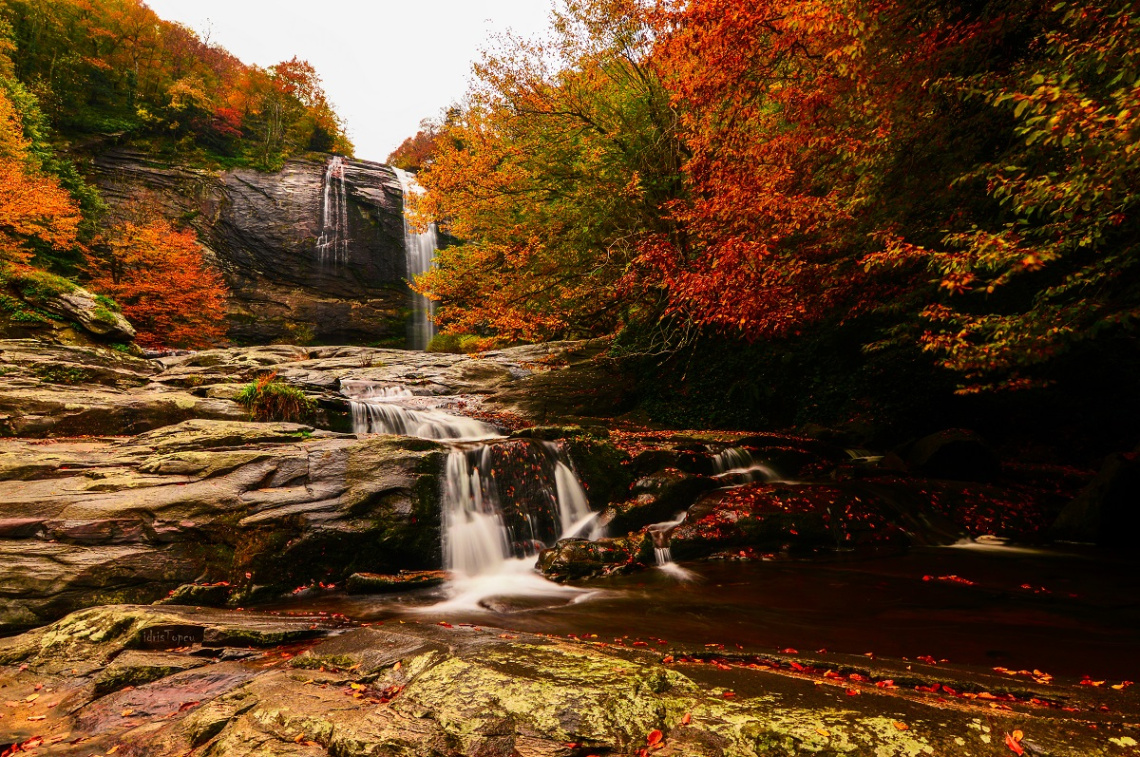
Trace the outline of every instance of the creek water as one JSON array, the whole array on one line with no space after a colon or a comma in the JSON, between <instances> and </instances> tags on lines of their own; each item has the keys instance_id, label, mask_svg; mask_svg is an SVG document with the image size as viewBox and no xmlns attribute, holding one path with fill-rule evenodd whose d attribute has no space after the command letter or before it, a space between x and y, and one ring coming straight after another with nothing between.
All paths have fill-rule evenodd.
<instances>
[{"instance_id":1,"label":"creek water","mask_svg":"<svg viewBox=\"0 0 1140 757\"><path fill-rule=\"evenodd\" d=\"M476 592L459 597L445 589L384 596L311 595L276 609L337 612L359 621L472 623L517 631L584 636L594 634L608 643L665 640L670 644L700 648L713 643L762 653L791 647L805 653L827 648L829 652L913 659L924 655L986 670L994 666L1047 671L1053 675L1138 680L1137 650L1140 646L1140 577L1133 560L1072 552L1021 552L1001 549L917 548L904 555L860 560L752 563L697 562L684 565L688 581L659 570L557 587L538 578L525 560L513 563L517 582L490 579ZM974 586L936 579L952 574L978 582ZM543 591L517 594L521 588Z\"/></svg>"},{"instance_id":2,"label":"creek water","mask_svg":"<svg viewBox=\"0 0 1140 757\"><path fill-rule=\"evenodd\" d=\"M441 507L444 563L452 579L441 587L396 595L360 596L308 591L274 609L335 612L363 622L428 622L469 623L522 631L596 637L617 644L723 645L760 653L787 648L915 659L922 655L980 668L1040 669L1053 674L1137 680L1140 676L1135 650L1140 647L1140 572L1135 557L1068 550L1047 551L992 543L966 542L948 547L920 547L892 556L797 561L673 563L667 537L685 516L651 526L659 566L636 574L559 586L534 571L538 552L565 537L597 539L602 535L565 449L554 443L502 437L492 425L448 413L448 398L418 397L407 390L363 381L345 381L341 389L349 396L358 433L396 433L441 440L449 448ZM778 478L775 471L742 451L726 450L714 459L715 470L727 485Z\"/></svg>"}]
</instances>

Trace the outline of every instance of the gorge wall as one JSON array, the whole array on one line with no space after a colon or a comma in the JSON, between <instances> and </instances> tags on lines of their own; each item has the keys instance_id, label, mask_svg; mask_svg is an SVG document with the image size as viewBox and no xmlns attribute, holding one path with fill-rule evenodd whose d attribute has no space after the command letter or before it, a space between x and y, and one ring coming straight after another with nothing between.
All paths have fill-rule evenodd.
<instances>
[{"instance_id":1,"label":"gorge wall","mask_svg":"<svg viewBox=\"0 0 1140 757\"><path fill-rule=\"evenodd\" d=\"M403 201L399 180L388 166L359 160L343 160L343 208L337 230L345 239L339 256L321 253L322 232L328 233L324 201L328 159L292 159L276 174L240 169L219 172L165 164L141 152L116 148L94 158L91 176L114 213L155 212L194 228L232 291L227 314L229 338L238 344L293 343L334 343L402 347L405 343L410 296L405 280Z\"/></svg>"}]
</instances>

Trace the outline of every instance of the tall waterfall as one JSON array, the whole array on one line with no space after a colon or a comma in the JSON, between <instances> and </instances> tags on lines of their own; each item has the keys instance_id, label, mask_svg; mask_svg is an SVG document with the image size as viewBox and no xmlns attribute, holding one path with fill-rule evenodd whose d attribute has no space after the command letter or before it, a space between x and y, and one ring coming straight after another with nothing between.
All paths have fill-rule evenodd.
<instances>
[{"instance_id":1,"label":"tall waterfall","mask_svg":"<svg viewBox=\"0 0 1140 757\"><path fill-rule=\"evenodd\" d=\"M323 184L321 219L322 230L317 242L317 250L321 264L343 265L347 263L349 242L347 196L345 179L346 163L341 156L333 156L327 166Z\"/></svg>"},{"instance_id":2,"label":"tall waterfall","mask_svg":"<svg viewBox=\"0 0 1140 757\"><path fill-rule=\"evenodd\" d=\"M414 175L397 168L392 168L400 183L404 200L404 234L408 279L413 282L416 277L431 269L438 246L438 231L435 224L430 224L424 231L416 231L415 226L410 217L408 198L414 195L421 194L423 190L416 182ZM409 328L409 348L417 350L425 350L435 333L434 314L434 303L425 296L413 293L412 298L412 318Z\"/></svg>"}]
</instances>

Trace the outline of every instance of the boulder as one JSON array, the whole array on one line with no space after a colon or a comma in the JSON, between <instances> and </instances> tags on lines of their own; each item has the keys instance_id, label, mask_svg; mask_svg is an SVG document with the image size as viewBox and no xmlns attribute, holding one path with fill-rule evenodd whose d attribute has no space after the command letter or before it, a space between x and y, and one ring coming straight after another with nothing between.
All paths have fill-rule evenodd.
<instances>
[{"instance_id":1,"label":"boulder","mask_svg":"<svg viewBox=\"0 0 1140 757\"><path fill-rule=\"evenodd\" d=\"M135 336L135 329L122 315L108 304L98 302L95 295L83 288L77 286L74 290L60 293L42 303L44 308L80 325L88 332L96 336L105 338L109 341L132 342Z\"/></svg>"},{"instance_id":2,"label":"boulder","mask_svg":"<svg viewBox=\"0 0 1140 757\"><path fill-rule=\"evenodd\" d=\"M1050 530L1054 538L1066 541L1091 542L1106 546L1131 548L1140 529L1140 447L1130 453L1114 454L1108 457L1096 476L1061 512Z\"/></svg>"},{"instance_id":3,"label":"boulder","mask_svg":"<svg viewBox=\"0 0 1140 757\"><path fill-rule=\"evenodd\" d=\"M592 541L570 539L560 541L554 548L543 551L538 559L538 568L546 577L556 581L566 581L600 577L641 570L655 563L652 538L645 534Z\"/></svg>"},{"instance_id":4,"label":"boulder","mask_svg":"<svg viewBox=\"0 0 1140 757\"><path fill-rule=\"evenodd\" d=\"M950 666L829 655L791 656L710 650L642 649L485 628L411 623L358 628L317 616L284 617L248 612L119 606L81 612L44 629L0 641L0 687L6 691L5 741L49 754L223 755L230 757L285 755L364 757L391 755L566 757L591 754L627 757L647 752L666 757L787 757L807 753L911 757L940 754L999 754L1000 735L1023 731L1057 754L1108 756L1130 743L1136 704L1128 695L1112 697L1115 719L1098 718L1094 687L1057 683L1041 696L1064 697L1076 714L1041 708L993 709L993 698L958 699L948 708L938 689L1000 693L1009 680ZM188 640L182 647L144 650L145 641L173 636ZM889 679L906 685L881 687L871 682ZM1098 727L1088 728L1091 711Z\"/></svg>"},{"instance_id":5,"label":"boulder","mask_svg":"<svg viewBox=\"0 0 1140 757\"><path fill-rule=\"evenodd\" d=\"M906 457L910 466L924 475L933 478L967 481L992 481L1001 473L1000 460L979 435L969 430L951 429L924 437L912 445Z\"/></svg>"},{"instance_id":6,"label":"boulder","mask_svg":"<svg viewBox=\"0 0 1140 757\"><path fill-rule=\"evenodd\" d=\"M611 534L623 534L639 530L652 524L673 520L678 514L687 511L700 495L720 486L718 482L708 477L691 475L674 468L668 468L652 475L643 477L634 482L632 489L635 499L613 504L603 512L601 519Z\"/></svg>"}]
</instances>

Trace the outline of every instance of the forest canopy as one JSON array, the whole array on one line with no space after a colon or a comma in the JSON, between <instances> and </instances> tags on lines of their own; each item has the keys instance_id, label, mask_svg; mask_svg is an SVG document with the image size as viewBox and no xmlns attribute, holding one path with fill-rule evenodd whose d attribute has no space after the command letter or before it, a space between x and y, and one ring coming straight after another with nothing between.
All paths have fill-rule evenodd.
<instances>
[{"instance_id":1,"label":"forest canopy","mask_svg":"<svg viewBox=\"0 0 1140 757\"><path fill-rule=\"evenodd\" d=\"M419 180L428 190L420 209L459 239L419 285L440 302L439 321L449 331L535 340L621 333L633 350L668 353L713 336L751 342L790 339L855 322L864 323L864 351L907 349L953 372L961 392L1040 386L1056 360L1079 346L1129 333L1140 313L1136 204L1140 182L1140 18L1130 2L863 0L697 0L657 4L632 0L566 0L546 40L505 39L476 66L477 85L443 123L435 124Z\"/></svg>"},{"instance_id":2,"label":"forest canopy","mask_svg":"<svg viewBox=\"0 0 1140 757\"><path fill-rule=\"evenodd\" d=\"M148 347L206 347L220 340L227 291L221 276L209 267L192 229L178 228L162 218L161 209L108 208L76 165L107 147L130 146L172 163L218 167L244 166L275 171L289 157L311 151L351 153L352 148L311 64L295 58L268 68L247 65L182 25L161 20L142 0L0 0L0 284L9 291L0 298L8 319L34 326L53 317L30 303L18 304L32 280L40 290L69 291L77 280L105 298L108 307L119 308L138 329L138 343Z\"/></svg>"}]
</instances>

